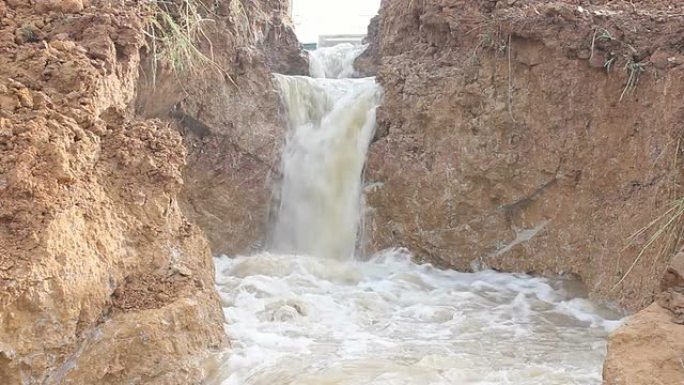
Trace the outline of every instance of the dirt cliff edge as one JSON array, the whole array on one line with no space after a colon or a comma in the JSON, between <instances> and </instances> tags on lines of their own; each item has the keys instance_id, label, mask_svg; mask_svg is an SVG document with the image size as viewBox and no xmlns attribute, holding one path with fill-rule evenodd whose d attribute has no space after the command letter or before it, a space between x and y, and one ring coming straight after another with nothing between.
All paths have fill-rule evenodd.
<instances>
[{"instance_id":1,"label":"dirt cliff edge","mask_svg":"<svg viewBox=\"0 0 684 385\"><path fill-rule=\"evenodd\" d=\"M191 137L171 109L192 94L180 92L163 94L163 82L146 89L151 69L145 61L155 53L149 43L149 16L138 3L74 0L33 2L14 0L0 2L0 374L3 384L199 384L213 365L206 359L226 346L223 317L214 288L210 250L202 232L181 211L191 205L206 177L192 171L194 165L204 162L216 166L201 156L212 148L197 135ZM189 116L200 117L201 103L217 99L212 111L219 115L226 103L259 99L258 90L268 95L265 104L275 99L266 75L250 88L257 74L268 74L272 65L283 71L293 71L280 58L287 57L291 67L307 68L283 14L281 1L249 2L254 9L233 9L242 3L228 0L228 10L211 10L219 27L206 29L218 33L230 28L234 37L218 36L224 46L204 47L232 60L220 63L226 70L205 69L222 75L217 78L188 76L191 92L201 90L205 99L183 105ZM233 88L229 75L239 78L241 67L245 75L238 81L243 97L221 99L221 92ZM232 172L246 171L227 161L220 166ZM250 33L260 33L257 43L249 45L250 37ZM228 133L232 126L215 123L216 128ZM250 15L254 24L246 26L240 21ZM258 70L248 69L250 57ZM233 147L218 147L222 151L234 151ZM191 218L201 225L207 225L199 218ZM156 96L143 95L152 89ZM212 45L211 39L199 44ZM230 203L240 205L239 198Z\"/></svg>"},{"instance_id":2,"label":"dirt cliff edge","mask_svg":"<svg viewBox=\"0 0 684 385\"><path fill-rule=\"evenodd\" d=\"M641 309L652 302L668 262L681 246L674 235L682 227L678 216L666 227L674 243L665 237L649 242L663 223L654 220L666 218L680 202L681 159L684 110L682 106L684 59L681 44L684 19L675 9L643 5L635 9L629 4L594 5L598 2L518 1L511 7L502 1L433 1L384 3L380 13L379 36L370 46L381 57L378 78L385 89L385 98L379 114L379 138L370 149L368 170L370 218L368 230L373 250L401 243L432 262L468 270L473 264L505 270L580 275L595 298L614 300L631 309Z\"/></svg>"},{"instance_id":3,"label":"dirt cliff edge","mask_svg":"<svg viewBox=\"0 0 684 385\"><path fill-rule=\"evenodd\" d=\"M662 296L661 278L668 272L682 244L682 140L684 131L684 11L679 1L561 1L409 0L383 1L377 23L371 27L370 49L356 63L365 73L376 73L386 95L378 116L378 138L369 151L366 198L370 215L367 221L368 252L398 245L406 246L424 260L459 269L483 268L543 274L573 274L583 279L593 299L614 301L631 310L649 309L636 315L611 338L605 373L607 384L680 383L684 375L681 325L669 319L681 312L653 302Z\"/></svg>"},{"instance_id":4,"label":"dirt cliff edge","mask_svg":"<svg viewBox=\"0 0 684 385\"><path fill-rule=\"evenodd\" d=\"M171 119L182 134L188 153L188 161L183 173L185 183L180 196L180 205L191 220L199 225L209 240L213 255L248 253L263 246L267 232L272 186L279 177L278 168L281 146L285 139L286 125L278 93L271 80L272 72L296 75L308 74L308 60L295 35L287 11L287 0L270 0L248 1L231 0L216 3L210 11L211 23L206 23L202 36L198 41L199 46L222 71L203 67L188 75L168 76L156 81L149 76L140 79L136 108L143 117Z\"/></svg>"}]
</instances>

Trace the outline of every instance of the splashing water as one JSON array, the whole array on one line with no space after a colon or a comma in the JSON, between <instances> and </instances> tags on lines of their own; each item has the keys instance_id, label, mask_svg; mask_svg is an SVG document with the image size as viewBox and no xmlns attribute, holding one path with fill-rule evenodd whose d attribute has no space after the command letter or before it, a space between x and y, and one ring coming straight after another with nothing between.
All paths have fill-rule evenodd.
<instances>
[{"instance_id":1,"label":"splashing water","mask_svg":"<svg viewBox=\"0 0 684 385\"><path fill-rule=\"evenodd\" d=\"M619 315L582 298L573 281L493 272L461 273L413 263L407 251L400 249L385 251L364 262L353 259L360 218L361 176L367 150L373 134L376 109L382 94L374 79L329 79L351 75L352 61L361 51L351 45L312 53L312 72L328 79L274 75L288 113L290 133L283 155L278 215L270 243L271 252L248 257L216 258L217 284L233 345L213 380L222 385L505 385L597 385L601 383L601 365L605 356L607 334L619 325Z\"/></svg>"},{"instance_id":2,"label":"splashing water","mask_svg":"<svg viewBox=\"0 0 684 385\"><path fill-rule=\"evenodd\" d=\"M353 77L356 72L353 65L354 61L367 47L367 45L356 46L348 43L329 47L321 48L314 51L310 52L309 56L311 76L315 78L334 78L336 79Z\"/></svg>"},{"instance_id":3,"label":"splashing water","mask_svg":"<svg viewBox=\"0 0 684 385\"><path fill-rule=\"evenodd\" d=\"M266 254L232 259L217 259L217 282L226 317L232 321L226 332L235 340L232 354L221 370L227 374L222 385L317 385L328 384L351 385L438 385L470 384L583 385L600 384L607 332L617 326L616 316L584 299L572 299L571 282L484 271L470 274L439 270L427 265L415 265L403 252L389 251L367 262L337 261L309 257Z\"/></svg>"},{"instance_id":4,"label":"splashing water","mask_svg":"<svg viewBox=\"0 0 684 385\"><path fill-rule=\"evenodd\" d=\"M358 223L360 219L361 176L367 150L373 135L375 126L375 111L380 101L381 91L373 78L355 79L316 79L304 77L275 75L275 80L281 91L281 97L287 109L291 129L282 158L283 178L280 191L280 205L270 245L272 250L285 253L296 253L329 258L346 259L352 258L356 244Z\"/></svg>"}]
</instances>

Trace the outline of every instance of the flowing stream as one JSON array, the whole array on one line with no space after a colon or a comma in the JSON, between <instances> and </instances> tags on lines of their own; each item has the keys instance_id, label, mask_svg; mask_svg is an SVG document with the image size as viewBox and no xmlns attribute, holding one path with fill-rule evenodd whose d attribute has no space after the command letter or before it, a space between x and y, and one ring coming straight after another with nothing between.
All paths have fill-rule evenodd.
<instances>
[{"instance_id":1,"label":"flowing stream","mask_svg":"<svg viewBox=\"0 0 684 385\"><path fill-rule=\"evenodd\" d=\"M431 385L489 384L562 385L599 385L608 333L619 325L621 315L584 299L580 284L565 278L551 279L489 271L462 273L414 263L405 249L386 250L363 261L354 258L361 212L362 176L366 153L374 131L375 112L383 93L373 79L334 79L353 75L353 60L361 51L358 47L344 46L314 52L310 71L317 78L274 75L289 117L290 132L283 154L283 172L276 221L267 252L251 256L216 258L218 290L228 323L225 327L233 345L222 365L218 383L225 385Z\"/></svg>"},{"instance_id":2,"label":"flowing stream","mask_svg":"<svg viewBox=\"0 0 684 385\"><path fill-rule=\"evenodd\" d=\"M322 76L347 76L353 73L353 60L361 51L351 44L318 50L311 55L311 71L318 74L321 78L275 75L275 80L280 89L283 102L287 110L291 131L282 156L283 179L281 183L278 213L270 246L272 251L348 260L353 257L360 219L361 176L367 151L374 132L376 107L380 104L381 90L373 78L352 79L346 78L327 78Z\"/></svg>"}]
</instances>

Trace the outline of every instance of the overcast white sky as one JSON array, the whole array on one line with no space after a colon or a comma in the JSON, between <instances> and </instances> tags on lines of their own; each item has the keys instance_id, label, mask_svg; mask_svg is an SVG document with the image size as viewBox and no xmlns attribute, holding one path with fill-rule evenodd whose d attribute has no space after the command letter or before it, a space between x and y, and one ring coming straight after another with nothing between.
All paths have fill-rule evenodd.
<instances>
[{"instance_id":1,"label":"overcast white sky","mask_svg":"<svg viewBox=\"0 0 684 385\"><path fill-rule=\"evenodd\" d=\"M318 35L339 34L365 34L370 20L377 12L379 8L380 0L294 0L293 7L293 17L297 34L302 43L318 42Z\"/></svg>"}]
</instances>

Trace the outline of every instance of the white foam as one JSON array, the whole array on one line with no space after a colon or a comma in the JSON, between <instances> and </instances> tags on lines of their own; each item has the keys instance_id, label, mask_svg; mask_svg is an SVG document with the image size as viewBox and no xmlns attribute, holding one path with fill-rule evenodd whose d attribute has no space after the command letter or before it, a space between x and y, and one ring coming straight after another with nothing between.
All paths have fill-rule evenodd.
<instances>
[{"instance_id":1,"label":"white foam","mask_svg":"<svg viewBox=\"0 0 684 385\"><path fill-rule=\"evenodd\" d=\"M320 48L310 52L309 57L311 78L328 78L337 79L354 77L356 74L353 64L356 58L364 52L368 45L357 46L347 43L330 47Z\"/></svg>"},{"instance_id":2,"label":"white foam","mask_svg":"<svg viewBox=\"0 0 684 385\"><path fill-rule=\"evenodd\" d=\"M290 131L283 157L283 172L276 223L269 245L273 253L216 260L218 290L227 320L226 331L234 344L219 373L223 385L409 385L500 384L533 385L599 385L608 332L620 323L620 316L567 292L567 280L553 281L529 276L483 271L470 274L415 264L405 249L390 249L372 256L368 262L353 261L361 210L361 175L375 123L375 114L382 92L373 79L336 79L353 75L353 62L363 47L340 46L311 53L312 74L325 79L274 75L288 113ZM545 222L532 229L521 230L514 243L526 242L544 229Z\"/></svg>"},{"instance_id":3,"label":"white foam","mask_svg":"<svg viewBox=\"0 0 684 385\"><path fill-rule=\"evenodd\" d=\"M288 111L290 130L282 157L283 179L281 184L277 219L269 248L283 253L301 253L339 259L352 258L356 244L362 191L361 178L367 150L373 135L375 126L375 110L380 102L381 90L373 78L355 79L315 79L304 77L275 75L275 79L281 91L281 97Z\"/></svg>"},{"instance_id":4,"label":"white foam","mask_svg":"<svg viewBox=\"0 0 684 385\"><path fill-rule=\"evenodd\" d=\"M463 273L411 263L405 252L393 250L374 257L369 262L327 260L319 258L265 253L250 257L216 259L218 288L225 303L231 304L225 310L230 323L226 327L233 344L231 355L221 369L224 385L321 384L413 384L516 384L537 385L600 384L607 334L619 322L620 316L583 299L573 299L552 280L534 277L493 272Z\"/></svg>"}]
</instances>

